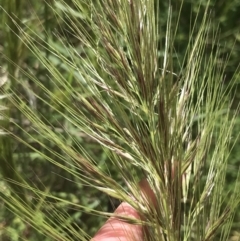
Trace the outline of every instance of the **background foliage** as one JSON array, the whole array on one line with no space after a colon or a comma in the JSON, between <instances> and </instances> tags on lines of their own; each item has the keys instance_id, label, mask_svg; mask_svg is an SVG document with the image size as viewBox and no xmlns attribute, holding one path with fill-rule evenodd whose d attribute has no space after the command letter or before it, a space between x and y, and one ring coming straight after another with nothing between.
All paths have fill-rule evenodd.
<instances>
[{"instance_id":1,"label":"background foliage","mask_svg":"<svg viewBox=\"0 0 240 241\"><path fill-rule=\"evenodd\" d=\"M69 57L67 52L62 43L68 44L74 47L83 58L86 53L81 52L82 42L68 26L65 6L59 2L55 6L53 1L34 1L12 0L0 0L2 8L0 13L2 17L0 25L0 51L16 64L10 63L0 54L1 75L0 80L1 85L8 77L21 97L29 100L33 108L40 112L43 121L54 126L54 132L64 134L66 129L84 147L92 158L98 161L98 165L110 172L115 179L120 180L114 166L106 166L108 155L94 142L73 126L69 125L61 115L53 114L48 106L41 102L41 107L30 90L31 89L41 96L41 90L18 69L17 64L26 71L31 73L41 80L44 86L67 104L71 99L67 92L58 89L49 79L49 73L39 62L33 54L16 36L21 34L4 10L16 16L16 21L21 25L19 19L38 32L40 37L65 56ZM4 136L0 136L1 140L1 167L3 176L20 181L22 176L41 190L45 192L50 192L69 201L100 210L105 211L113 210L112 206L117 205L117 201L111 199L106 195L90 187L83 186L73 175L65 173L62 169L45 160L37 151L42 152L49 156L53 155L41 147L37 141L33 143L24 132L19 131L18 135L22 136L26 142L35 147L37 152L22 144ZM240 34L239 30L240 22L240 4L239 0L231 1L217 0L219 1L211 1L211 6L213 18L211 23L212 33L218 28L220 32L218 45L222 46L219 62L223 61L232 52L225 73L225 82L227 83L239 65L240 47ZM30 226L11 214L3 202L0 202L0 240L20 240L19 236L24 240L51 240L33 230ZM188 0L184 2L177 32L175 50L180 63L184 56L193 23L192 19L199 15L199 22L208 1ZM64 222L74 223L82 227L90 235L95 233L103 221L101 217L95 217L89 216L78 210L73 210L69 204L59 203L61 210L70 217ZM239 141L238 141L229 158L227 178L227 192L233 188L233 183L236 178L240 162ZM44 48L44 41L41 50L59 69L64 78L74 86L74 73L69 71L68 65L61 63L53 54ZM168 1L160 1L161 6L160 21L160 30L165 31L168 16ZM8 106L12 117L16 119L26 131L29 127L29 123L18 111ZM240 208L236 214L233 228L231 235L231 240L239 240ZM173 18L177 17L180 10L181 0L173 0L172 5L172 12ZM236 108L240 98L240 89L236 85L236 94L231 108ZM78 17L83 19L90 14L86 9L74 12ZM81 149L66 135L66 145L74 146L81 153ZM35 139L47 145L54 145L38 134ZM209 52L214 49L212 45L215 34L208 36L209 46ZM27 195L25 190L18 187L16 192L21 194L24 200ZM60 16L55 15L50 10L48 4L55 7ZM7 192L7 185L0 179L0 188ZM234 131L236 136L240 130L240 117ZM1 126L13 128L10 123L1 120ZM1 99L1 106L9 105L5 97ZM61 148L55 145L51 147L58 152L62 152ZM57 109L64 110L54 102L51 104ZM49 205L47 212L51 213L51 205ZM89 30L89 34L94 38L94 33ZM90 58L93 53L89 53L85 58ZM21 82L29 86L27 90ZM40 216L42 207L38 206ZM30 29L25 30L31 35ZM12 166L18 171L13 172ZM31 199L33 207L35 201ZM55 161L61 163L60 159ZM84 24L79 21L79 25ZM51 98L46 101L51 102Z\"/></svg>"}]
</instances>

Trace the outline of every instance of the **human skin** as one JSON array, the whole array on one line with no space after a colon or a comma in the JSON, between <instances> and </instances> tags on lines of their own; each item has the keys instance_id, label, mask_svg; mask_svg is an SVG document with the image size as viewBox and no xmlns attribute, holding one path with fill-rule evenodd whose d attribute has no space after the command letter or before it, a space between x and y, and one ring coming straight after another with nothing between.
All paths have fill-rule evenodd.
<instances>
[{"instance_id":1,"label":"human skin","mask_svg":"<svg viewBox=\"0 0 240 241\"><path fill-rule=\"evenodd\" d=\"M107 220L107 221L100 229L96 234L91 240L92 241L143 241L144 237L143 225L138 225L130 224L120 220L116 217L112 217ZM122 202L115 211L114 213L118 215L121 215L141 220L141 218L137 211L129 204L125 202ZM155 206L156 204L156 199L154 198L154 194L149 185L146 179L143 179L139 184L141 192L146 199L146 201L153 202L151 203Z\"/></svg>"}]
</instances>

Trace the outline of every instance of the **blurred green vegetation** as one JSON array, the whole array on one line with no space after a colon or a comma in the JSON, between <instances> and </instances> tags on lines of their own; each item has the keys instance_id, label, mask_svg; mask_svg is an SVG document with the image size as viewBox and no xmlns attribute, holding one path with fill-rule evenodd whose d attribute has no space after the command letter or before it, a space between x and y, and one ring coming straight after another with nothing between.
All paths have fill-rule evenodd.
<instances>
[{"instance_id":1,"label":"blurred green vegetation","mask_svg":"<svg viewBox=\"0 0 240 241\"><path fill-rule=\"evenodd\" d=\"M41 92L30 79L19 70L19 66L25 71L37 77L47 89L58 95L61 100L67 103L72 100L67 93L59 89L50 81L48 72L30 50L16 36L22 34L6 12L10 14L18 24L26 23L32 28L39 33L39 36L66 57L70 58L67 51L62 43L67 44L79 51L79 55L83 56L87 53L81 53L82 40L69 28L64 6L60 2L50 1L4 0L0 0L0 16L2 16L0 24L0 83L8 78L12 87L16 89L21 97L29 100L32 106L42 117L42 121L54 125L54 131L60 135L64 135L66 129L84 147L92 158L98 161L97 164L110 173L116 180L120 179L113 166L106 165L108 157L97 144L88 138L73 126L69 126L65 119L51 110L47 105L37 103L35 97L19 83L26 84L43 98ZM19 181L22 177L43 191L48 192L50 191L58 196L75 203L105 211L113 209L111 202L116 202L105 195L92 188L83 186L72 176L59 167L45 160L38 152L45 152L48 156L53 154L40 147L38 140L34 144L24 132L19 131L15 134L23 137L28 144L36 148L35 153L25 145L4 136L0 136L1 148L0 162L2 175L9 178ZM212 34L208 38L209 51L215 48L212 44L215 37L214 31L219 28L219 40L218 45L222 46L219 58L219 63L229 58L228 65L225 71L225 77L224 81L228 82L238 67L240 52L240 0L229 1L220 0L211 2L212 18L211 26ZM176 38L175 53L177 62L182 62L188 43L190 32L194 24L200 24L207 0L186 0L183 5ZM27 224L15 216L9 211L4 203L0 202L0 240L8 241L25 240L40 240L44 241L51 240L36 232ZM91 217L77 210L71 209L71 205L67 203L58 208L69 215L69 219L65 221L82 227L90 235L95 233L103 221L101 217ZM234 148L230 157L226 182L229 192L233 188L240 162L240 139ZM71 85L75 85L74 73L69 71L68 66L60 61L50 52L45 49L43 43L41 50L58 68L64 78L68 80ZM16 119L21 126L31 132L28 121L15 109L10 107L7 98L2 98L0 105L9 107L8 115ZM168 1L160 1L161 6L160 19L160 28L163 32L167 24ZM37 202L24 190L19 187L16 192L24 202L31 202L33 207ZM233 237L240 232L240 207L235 218L232 234L232 240L238 240ZM172 7L173 20L178 17L182 0L172 0ZM236 94L231 108L235 109L240 99L240 89L236 85ZM82 149L66 135L66 145L71 145L82 153ZM83 8L81 13L77 9L75 13L81 19L90 14ZM54 145L40 135L35 138L47 145ZM11 123L0 119L1 126L12 128ZM7 191L7 185L0 179L0 188ZM234 132L238 134L240 130L240 116ZM51 146L57 152L62 153L62 149L57 146ZM55 103L51 103L56 109L63 108ZM56 11L55 16L50 8L52 5ZM51 213L51 205L45 211ZM86 57L90 58L93 53L89 53ZM31 29L26 30L31 36ZM78 21L79 26L85 23ZM196 23L191 21L197 17ZM94 38L94 32L89 32ZM51 98L45 101L51 102ZM60 159L55 161L61 163ZM71 166L71 159L68 164ZM8 62L4 56L10 60ZM42 210L39 205L38 210Z\"/></svg>"}]
</instances>

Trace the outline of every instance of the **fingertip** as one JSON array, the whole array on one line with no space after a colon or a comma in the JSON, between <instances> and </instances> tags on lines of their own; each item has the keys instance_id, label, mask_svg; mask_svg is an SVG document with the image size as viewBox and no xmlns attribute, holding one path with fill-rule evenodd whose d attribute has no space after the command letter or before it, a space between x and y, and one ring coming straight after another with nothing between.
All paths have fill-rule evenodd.
<instances>
[{"instance_id":1,"label":"fingertip","mask_svg":"<svg viewBox=\"0 0 240 241\"><path fill-rule=\"evenodd\" d=\"M157 205L157 200L155 195L148 182L146 178L144 179L143 179L139 182L139 186L144 196L150 204L153 204L155 208Z\"/></svg>"},{"instance_id":2,"label":"fingertip","mask_svg":"<svg viewBox=\"0 0 240 241\"><path fill-rule=\"evenodd\" d=\"M128 223L116 217L112 217L107 220L107 221L101 228L93 238L91 241L142 241L143 239L143 230L141 225L137 225ZM129 204L125 202L122 202L115 211L114 214L125 216L129 218L133 218L141 220L140 219L140 217L136 210Z\"/></svg>"}]
</instances>

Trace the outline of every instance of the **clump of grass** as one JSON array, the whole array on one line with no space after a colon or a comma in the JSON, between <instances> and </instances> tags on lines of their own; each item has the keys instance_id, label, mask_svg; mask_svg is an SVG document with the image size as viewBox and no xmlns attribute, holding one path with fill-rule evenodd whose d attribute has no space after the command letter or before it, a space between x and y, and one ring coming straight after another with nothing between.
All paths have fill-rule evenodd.
<instances>
[{"instance_id":1,"label":"clump of grass","mask_svg":"<svg viewBox=\"0 0 240 241\"><path fill-rule=\"evenodd\" d=\"M75 182L80 182L83 186L94 188L110 196L129 203L143 216L144 223L126 217L126 221L147 226L148 232L147 240L163 240L167 241L190 240L212 240L216 235L218 240L227 240L233 217L240 200L237 182L234 192L229 196L224 191L225 178L228 158L232 142L231 137L236 114L230 112L232 89L237 77L237 73L229 83L224 83L224 72L227 62L227 58L219 62L218 50L212 49L210 54L206 57L206 41L209 36L209 12L207 8L200 27L195 23L190 38L184 59L176 59L175 42L178 20L173 22L170 5L166 27L159 22L161 11L158 1L139 0L131 1L122 0L84 1L76 0L68 4L63 1L55 1L54 5L49 4L49 9L79 42L78 48L63 40L61 49L56 48L54 44L26 25L22 27L15 21L18 36L48 72L47 84L19 66L21 73L29 79L39 91L35 92L27 84L16 78L15 81L30 93L38 103L35 107L12 85L6 91L12 95L8 98L11 105L18 109L29 125L26 129L15 119L11 123L14 127L4 129L15 140L27 146L46 160L69 173ZM2 193L2 198L7 204L10 210L38 231L53 240L86 240L90 237L80 226L75 227L67 222L68 213L58 213L58 203L69 203L66 199L56 196L50 191L40 189L29 182L6 178L4 179L12 186L18 186L27 190L36 205L15 195ZM79 139L80 134L98 144L106 153L108 162L103 165L97 159L92 157ZM141 197L138 182L143 178L147 179L156 197L157 207L153 208L152 203ZM70 203L71 207L93 215L100 215L106 218L113 214L76 203ZM47 119L44 110L50 110L56 118L52 122ZM118 181L111 171L113 169L118 173ZM11 59L5 56L11 65L17 67ZM32 145L27 139L33 141L39 148ZM63 74L66 70L69 74L68 78ZM43 106L47 109L42 110L37 106ZM62 36L67 34L62 28ZM212 37L217 43L217 35ZM58 120L64 120L64 126ZM62 132L56 131L61 127ZM66 143L71 139L71 144Z\"/></svg>"}]
</instances>

